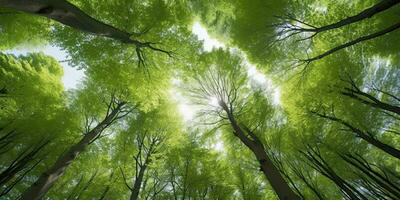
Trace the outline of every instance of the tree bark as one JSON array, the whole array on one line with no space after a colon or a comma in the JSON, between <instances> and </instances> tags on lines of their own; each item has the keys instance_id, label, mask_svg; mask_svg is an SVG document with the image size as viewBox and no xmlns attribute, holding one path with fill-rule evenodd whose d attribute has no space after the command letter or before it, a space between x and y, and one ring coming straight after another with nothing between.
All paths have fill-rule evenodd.
<instances>
[{"instance_id":1,"label":"tree bark","mask_svg":"<svg viewBox=\"0 0 400 200\"><path fill-rule=\"evenodd\" d=\"M156 43L145 41L140 41L131 37L134 35L141 35L136 33L129 33L118 28L100 21L90 16L74 5L65 0L0 0L0 7L8 8L32 14L40 15L54 20L78 30L116 40L126 44L131 44L135 45L139 65L145 65L145 57L142 49L145 48L166 54L170 57L172 57L172 52L154 46Z\"/></svg>"},{"instance_id":2,"label":"tree bark","mask_svg":"<svg viewBox=\"0 0 400 200\"><path fill-rule=\"evenodd\" d=\"M366 133L363 131L355 127L349 123L343 120L336 117L324 115L325 114L314 113L317 115L323 118L340 123L341 124L348 128L359 137L361 138L370 144L383 151L389 154L398 159L400 159L400 150L397 149L387 144L383 143L371 136L371 134Z\"/></svg>"},{"instance_id":3,"label":"tree bark","mask_svg":"<svg viewBox=\"0 0 400 200\"><path fill-rule=\"evenodd\" d=\"M308 144L307 146L308 150L304 152L300 152L313 164L310 164L313 168L332 181L333 183L339 187L343 194L345 194L349 199L354 200L365 199L365 198L362 194L360 195L358 191L344 180L330 167L319 153L311 148ZM358 193L360 196L359 198L357 195Z\"/></svg>"},{"instance_id":4,"label":"tree bark","mask_svg":"<svg viewBox=\"0 0 400 200\"><path fill-rule=\"evenodd\" d=\"M400 107L398 106L392 105L386 102L381 101L375 97L370 94L366 93L362 91L351 81L352 88L345 88L345 91L341 92L342 95L347 96L356 100L366 105L367 105L384 110L400 115Z\"/></svg>"},{"instance_id":5,"label":"tree bark","mask_svg":"<svg viewBox=\"0 0 400 200\"><path fill-rule=\"evenodd\" d=\"M306 32L321 32L330 30L338 28L357 22L361 21L365 19L370 18L377 14L386 10L400 3L400 1L398 0L380 0L379 3L378 3L371 7L364 10L356 15L343 19L335 23L334 23L320 27L315 28L311 29L305 29Z\"/></svg>"},{"instance_id":6,"label":"tree bark","mask_svg":"<svg viewBox=\"0 0 400 200\"><path fill-rule=\"evenodd\" d=\"M387 194L388 196L399 197L400 195L400 188L394 183L385 176L379 173L372 168L368 162L359 156L359 158L356 157L350 154L346 154L348 155L340 155L343 160L350 164L363 173L369 178L373 180L375 182L381 187L385 189L386 191L390 193L391 194ZM359 178L363 179L363 176Z\"/></svg>"},{"instance_id":7,"label":"tree bark","mask_svg":"<svg viewBox=\"0 0 400 200\"><path fill-rule=\"evenodd\" d=\"M138 41L130 38L132 34L130 34L117 28L102 22L88 15L80 9L74 5L65 0L0 0L0 6L13 9L20 11L26 12L32 14L40 15L54 20L78 30L118 40L123 43L131 43L136 45L141 43Z\"/></svg>"},{"instance_id":8,"label":"tree bark","mask_svg":"<svg viewBox=\"0 0 400 200\"><path fill-rule=\"evenodd\" d=\"M17 157L5 170L0 173L0 186L2 186L15 177L15 175L24 169L30 162L34 160L41 149L42 149L51 141L46 141L46 142L39 144L33 148L28 148L20 153Z\"/></svg>"},{"instance_id":9,"label":"tree bark","mask_svg":"<svg viewBox=\"0 0 400 200\"><path fill-rule=\"evenodd\" d=\"M354 40L350 41L346 43L333 48L321 54L311 58L300 60L303 62L310 63L317 60L321 59L334 53L340 50L344 49L353 45L379 37L394 31L400 28L400 23L397 23L387 28L377 32L364 36L358 38Z\"/></svg>"},{"instance_id":10,"label":"tree bark","mask_svg":"<svg viewBox=\"0 0 400 200\"><path fill-rule=\"evenodd\" d=\"M253 133L250 138L246 135L245 131L240 127L232 113L230 111L228 107L224 102L220 102L221 106L228 115L228 119L236 137L238 137L241 141L243 143L251 150L256 157L261 167L261 170L264 174L274 190L278 196L282 200L300 200L299 196L293 191L285 180L280 173L267 154L263 144L261 142Z\"/></svg>"},{"instance_id":11,"label":"tree bark","mask_svg":"<svg viewBox=\"0 0 400 200\"><path fill-rule=\"evenodd\" d=\"M94 128L89 132L76 144L70 147L65 154L60 156L56 162L46 171L40 175L39 179L26 190L22 195L22 200L37 200L41 198L54 184L63 174L65 171L78 155L85 150L88 145L100 135L103 130L109 126L118 115L122 108L125 103L120 103L106 116L102 122L101 122Z\"/></svg>"},{"instance_id":12,"label":"tree bark","mask_svg":"<svg viewBox=\"0 0 400 200\"><path fill-rule=\"evenodd\" d=\"M135 179L133 188L132 189L131 193L130 200L137 200L139 195L140 190L144 175L145 171L147 167L147 162L145 165L141 167L137 178Z\"/></svg>"}]
</instances>

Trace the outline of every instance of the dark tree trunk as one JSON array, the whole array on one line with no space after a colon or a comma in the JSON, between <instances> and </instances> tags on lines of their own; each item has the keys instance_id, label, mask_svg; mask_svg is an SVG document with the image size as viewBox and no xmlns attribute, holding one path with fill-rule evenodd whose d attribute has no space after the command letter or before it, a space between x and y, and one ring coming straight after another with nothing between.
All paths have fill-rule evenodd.
<instances>
[{"instance_id":1,"label":"dark tree trunk","mask_svg":"<svg viewBox=\"0 0 400 200\"><path fill-rule=\"evenodd\" d=\"M321 59L334 53L338 51L346 48L359 43L366 41L371 40L384 35L392 32L400 28L400 23L397 23L380 31L364 36L358 38L354 40L350 41L346 43L333 48L321 54L311 58L299 60L306 63L308 63L307 64L317 60Z\"/></svg>"},{"instance_id":2,"label":"dark tree trunk","mask_svg":"<svg viewBox=\"0 0 400 200\"><path fill-rule=\"evenodd\" d=\"M107 114L106 118L102 121L94 128L90 132L86 133L84 137L76 144L70 147L66 153L60 156L56 162L46 171L40 175L39 179L26 190L22 195L22 200L37 200L41 198L54 184L63 174L65 171L78 155L85 150L88 145L100 136L101 132L111 124L117 117L122 108L125 103L119 103L117 107Z\"/></svg>"},{"instance_id":3,"label":"dark tree trunk","mask_svg":"<svg viewBox=\"0 0 400 200\"><path fill-rule=\"evenodd\" d=\"M380 0L379 3L378 3L371 7L364 10L356 15L349 17L346 18L334 23L320 27L315 28L311 29L305 29L305 31L312 32L322 32L338 28L357 22L361 21L365 19L370 18L377 14L386 10L400 3L400 1L398 0Z\"/></svg>"},{"instance_id":4,"label":"dark tree trunk","mask_svg":"<svg viewBox=\"0 0 400 200\"><path fill-rule=\"evenodd\" d=\"M78 200L82 197L81 196L87 189L92 183L97 174L98 171L95 171L90 178L83 188L81 189L75 199L79 199Z\"/></svg>"},{"instance_id":5,"label":"dark tree trunk","mask_svg":"<svg viewBox=\"0 0 400 200\"><path fill-rule=\"evenodd\" d=\"M139 195L140 190L142 183L145 171L147 167L147 163L145 163L145 165L141 167L137 177L134 182L134 184L131 193L130 200L137 200Z\"/></svg>"},{"instance_id":6,"label":"dark tree trunk","mask_svg":"<svg viewBox=\"0 0 400 200\"><path fill-rule=\"evenodd\" d=\"M15 175L26 167L31 161L35 159L40 150L44 148L49 142L50 141L46 141L45 143L39 144L36 147L32 148L34 149L28 148L19 154L11 164L5 170L1 172L0 177L0 186L4 185L9 181L14 178Z\"/></svg>"},{"instance_id":7,"label":"dark tree trunk","mask_svg":"<svg viewBox=\"0 0 400 200\"><path fill-rule=\"evenodd\" d=\"M24 172L20 175L10 184L9 183L5 189L1 192L0 197L7 195L25 176L31 171L40 163L44 160L42 159L41 159L36 162Z\"/></svg>"},{"instance_id":8,"label":"dark tree trunk","mask_svg":"<svg viewBox=\"0 0 400 200\"><path fill-rule=\"evenodd\" d=\"M105 198L107 194L110 189L111 185L111 184L112 183L108 184L101 194L100 198L98 199L101 200L105 199ZM114 171L112 171L110 175L110 183L112 180L114 175Z\"/></svg>"},{"instance_id":9,"label":"dark tree trunk","mask_svg":"<svg viewBox=\"0 0 400 200\"><path fill-rule=\"evenodd\" d=\"M365 92L361 91L353 81L354 80L351 80L347 82L349 82L351 86L350 88L346 87L341 93L343 95L349 97L358 101L366 105L367 105L383 110L400 115L400 107L386 102L384 102L378 99L372 95ZM386 92L384 94L388 95L398 100L398 98L393 95Z\"/></svg>"},{"instance_id":10,"label":"dark tree trunk","mask_svg":"<svg viewBox=\"0 0 400 200\"><path fill-rule=\"evenodd\" d=\"M353 166L360 171L368 178L372 180L385 190L387 190L383 192L388 193L387 196L396 197L400 197L400 187L397 186L396 183L391 182L387 177L374 170L369 163L360 156L356 156L348 154L346 155L340 155L346 162Z\"/></svg>"},{"instance_id":11,"label":"dark tree trunk","mask_svg":"<svg viewBox=\"0 0 400 200\"><path fill-rule=\"evenodd\" d=\"M367 198L356 189L348 183L335 172L327 163L319 152L319 150L314 150L311 146L307 145L307 149L308 150L300 152L310 161L309 165L326 177L332 181L335 185L339 187L343 194L352 200L367 200Z\"/></svg>"},{"instance_id":12,"label":"dark tree trunk","mask_svg":"<svg viewBox=\"0 0 400 200\"><path fill-rule=\"evenodd\" d=\"M257 137L257 136L250 132L247 132L251 138L248 137L243 129L239 125L228 107L224 102L220 102L221 106L228 115L228 119L233 130L235 136L239 138L253 153L256 157L261 167L261 170L264 174L274 190L278 196L282 200L296 200L300 199L298 195L291 189L289 185L282 176L277 168L267 154L263 144L261 142Z\"/></svg>"},{"instance_id":13,"label":"dark tree trunk","mask_svg":"<svg viewBox=\"0 0 400 200\"><path fill-rule=\"evenodd\" d=\"M400 150L397 149L387 144L383 143L376 139L369 133L367 133L353 126L349 123L343 120L333 116L329 116L327 115L314 112L316 115L329 120L337 122L343 125L348 128L359 137L361 138L370 144L383 151L391 155L396 158L400 159Z\"/></svg>"},{"instance_id":14,"label":"dark tree trunk","mask_svg":"<svg viewBox=\"0 0 400 200\"><path fill-rule=\"evenodd\" d=\"M134 40L130 39L131 35L128 33L110 25L104 23L98 20L93 18L74 5L65 0L0 0L0 6L13 9L20 11L27 12L27 13L40 15L54 20L78 30L118 40L124 43L138 44L141 42Z\"/></svg>"},{"instance_id":15,"label":"dark tree trunk","mask_svg":"<svg viewBox=\"0 0 400 200\"><path fill-rule=\"evenodd\" d=\"M90 16L74 5L65 0L0 0L0 7L3 7L13 9L27 13L40 15L54 20L78 30L90 33L96 35L106 37L128 44L132 44L136 46L136 53L138 57L138 65L145 65L145 58L142 49L145 48L166 54L170 57L172 56L172 52L155 47L153 42L140 41L131 37L136 34L129 33L118 28L100 21Z\"/></svg>"},{"instance_id":16,"label":"dark tree trunk","mask_svg":"<svg viewBox=\"0 0 400 200\"><path fill-rule=\"evenodd\" d=\"M74 187L66 199L67 200L73 199L76 194L77 190L78 192L78 188L79 188L81 183L82 183L84 177L85 176L81 175L77 183L76 183Z\"/></svg>"}]
</instances>

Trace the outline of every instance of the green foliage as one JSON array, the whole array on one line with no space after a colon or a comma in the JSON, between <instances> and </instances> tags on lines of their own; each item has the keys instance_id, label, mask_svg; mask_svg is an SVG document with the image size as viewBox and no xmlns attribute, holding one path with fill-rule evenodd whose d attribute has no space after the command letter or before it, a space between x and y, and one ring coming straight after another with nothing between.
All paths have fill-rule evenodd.
<instances>
[{"instance_id":1,"label":"green foliage","mask_svg":"<svg viewBox=\"0 0 400 200\"><path fill-rule=\"evenodd\" d=\"M170 56L160 51L144 49L145 64L140 63L135 45L81 31L40 16L4 8L0 10L0 64L0 179L7 168L32 149L45 143L44 147L34 155L7 181L0 180L0 199L16 199L69 148L80 140L103 119L110 110L108 106L111 99L127 103L127 115L106 126L105 130L78 156L46 194L44 199L128 199L138 172L138 157L144 159L146 155L141 153L140 138L145 146L151 146L151 138L160 138L160 143L150 157L140 189L139 199L249 199L278 199L273 189L260 171L260 164L249 150L233 133L227 114L220 108L223 101L232 106L232 114L242 128L246 128L258 137L281 174L293 189L300 192L303 199L318 199L319 192L327 199L345 199L339 184L316 167L307 155L318 155L333 172L367 199L379 199L390 193L379 181L388 178L388 187L398 190L400 169L399 159L386 153L358 135L347 126L326 116L338 118L366 133L372 138L400 150L400 130L399 113L385 109L382 102L399 109L400 43L399 30L351 46L311 62L304 61L352 40L380 31L398 22L399 5L360 21L319 33L312 37L310 32L288 35L284 28L298 28L323 27L354 15L382 1L370 0L362 1L234 0L126 0L96 1L70 0L73 4L91 17L131 34L131 38L144 42L151 42L155 47L171 52ZM55 59L42 53L31 53L20 56L3 53L22 48L35 49L50 44L68 52L68 65L85 72L85 76L77 88L65 91L62 83L63 69ZM191 29L194 22L200 22L214 39L216 38L228 48L205 52ZM344 155L358 156L382 177L375 179L344 159ZM354 88L377 99L372 101L365 96L360 99L344 94ZM250 63L265 74L268 80L258 80L250 71ZM279 102L272 98L268 88L276 87L281 95ZM180 119L183 114L194 113L194 119Z\"/></svg>"}]
</instances>

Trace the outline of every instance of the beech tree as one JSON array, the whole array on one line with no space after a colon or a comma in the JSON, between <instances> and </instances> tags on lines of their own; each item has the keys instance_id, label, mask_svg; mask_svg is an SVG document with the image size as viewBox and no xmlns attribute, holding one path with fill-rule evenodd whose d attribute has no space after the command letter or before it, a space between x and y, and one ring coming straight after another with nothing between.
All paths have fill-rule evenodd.
<instances>
[{"instance_id":1,"label":"beech tree","mask_svg":"<svg viewBox=\"0 0 400 200\"><path fill-rule=\"evenodd\" d=\"M252 94L241 94L244 90L244 84L243 73L239 71L240 69L240 62L237 58L231 57L231 60L227 61L212 63L206 63L211 65L215 64L215 68L205 72L196 78L197 82L193 89L189 89L196 102L209 104L210 99L216 98L218 106L211 110L219 119L218 123L227 123L231 126L233 134L250 150L251 150L257 159L260 165L260 171L262 171L280 199L299 199L296 193L292 190L275 165L272 160L267 154L267 150L261 139L257 135L256 130L250 128L250 125L247 125L240 121L240 116L248 103L249 99L245 98ZM227 72L223 72L223 68L229 66L218 66L220 65L230 65L231 70ZM219 52L216 52L221 54L217 56L230 56Z\"/></svg>"},{"instance_id":2,"label":"beech tree","mask_svg":"<svg viewBox=\"0 0 400 200\"><path fill-rule=\"evenodd\" d=\"M217 199L221 200L334 199L397 199L400 194L400 81L400 44L398 15L400 8L398 0L356 0L352 1L308 0L112 0L105 1L78 0L0 0L0 199L123 199L158 200Z\"/></svg>"}]
</instances>

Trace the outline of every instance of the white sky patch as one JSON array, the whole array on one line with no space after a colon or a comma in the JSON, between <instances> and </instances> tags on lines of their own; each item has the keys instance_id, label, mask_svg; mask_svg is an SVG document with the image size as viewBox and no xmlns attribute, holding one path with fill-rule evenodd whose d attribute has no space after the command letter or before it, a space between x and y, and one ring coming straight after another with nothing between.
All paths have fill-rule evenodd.
<instances>
[{"instance_id":1,"label":"white sky patch","mask_svg":"<svg viewBox=\"0 0 400 200\"><path fill-rule=\"evenodd\" d=\"M80 83L84 76L84 74L83 70L76 70L78 69L72 67L66 62L61 62L59 61L64 61L68 59L68 54L64 51L59 48L60 47L50 46L43 46L45 47L41 47L34 49L29 48L25 49L21 49L7 50L6 53L10 53L15 55L17 56L21 55L25 55L32 52L42 52L47 55L51 56L57 60L58 60L60 64L63 68L64 74L62 80L65 90L74 89L76 89L79 83Z\"/></svg>"},{"instance_id":2,"label":"white sky patch","mask_svg":"<svg viewBox=\"0 0 400 200\"><path fill-rule=\"evenodd\" d=\"M219 102L217 97L211 97L209 100L209 105L216 107L219 106Z\"/></svg>"},{"instance_id":3,"label":"white sky patch","mask_svg":"<svg viewBox=\"0 0 400 200\"><path fill-rule=\"evenodd\" d=\"M224 143L222 138L222 134L220 130L219 129L216 133L215 137L216 139L216 141L212 146L213 149L221 153L225 152L225 148Z\"/></svg>"},{"instance_id":4,"label":"white sky patch","mask_svg":"<svg viewBox=\"0 0 400 200\"><path fill-rule=\"evenodd\" d=\"M254 87L261 88L266 91L266 96L271 98L272 96L272 100L271 103L274 105L280 105L280 91L279 87L275 86L271 80L266 77L263 73L259 72L255 66L248 62L248 61L245 57L244 62L244 64L247 68L247 73L250 80L250 85L251 83Z\"/></svg>"},{"instance_id":5,"label":"white sky patch","mask_svg":"<svg viewBox=\"0 0 400 200\"><path fill-rule=\"evenodd\" d=\"M178 79L174 78L172 80L172 87L169 92L171 97L175 100L178 106L179 112L181 115L181 116L186 123L192 122L195 117L196 113L194 106L189 103L189 100L182 95L177 88L182 86L181 85L182 81Z\"/></svg>"},{"instance_id":6,"label":"white sky patch","mask_svg":"<svg viewBox=\"0 0 400 200\"><path fill-rule=\"evenodd\" d=\"M195 22L192 27L192 33L196 35L200 41L203 41L203 46L204 50L209 52L212 51L213 48L225 48L225 45L216 39L210 37L206 29L204 27L203 28L199 22Z\"/></svg>"}]
</instances>

